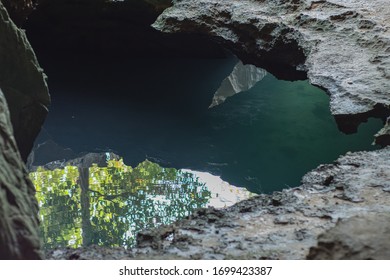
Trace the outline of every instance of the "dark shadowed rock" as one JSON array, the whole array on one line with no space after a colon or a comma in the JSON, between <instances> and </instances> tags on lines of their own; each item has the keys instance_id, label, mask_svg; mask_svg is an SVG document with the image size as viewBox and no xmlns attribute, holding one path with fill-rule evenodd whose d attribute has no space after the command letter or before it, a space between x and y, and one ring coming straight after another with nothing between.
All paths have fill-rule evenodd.
<instances>
[{"instance_id":1,"label":"dark shadowed rock","mask_svg":"<svg viewBox=\"0 0 390 280\"><path fill-rule=\"evenodd\" d=\"M374 212L352 217L347 219L341 220L332 228L319 236L317 246L310 249L308 259L331 259L335 260L340 259L376 259L374 260L390 259L390 213L376 213Z\"/></svg>"},{"instance_id":2,"label":"dark shadowed rock","mask_svg":"<svg viewBox=\"0 0 390 280\"><path fill-rule=\"evenodd\" d=\"M40 249L40 241L38 235L38 219L36 213L38 213L38 206L35 197L35 189L28 177L26 170L19 154L12 130L8 108L2 91L0 89L0 249L0 259L39 259L42 257Z\"/></svg>"},{"instance_id":3,"label":"dark shadowed rock","mask_svg":"<svg viewBox=\"0 0 390 280\"><path fill-rule=\"evenodd\" d=\"M44 75L26 38L24 32L17 28L10 19L6 10L0 1L0 126L0 253L0 259L42 259L41 245L38 235L38 207L35 197L35 189L30 180L23 162L30 152L36 136L39 132L47 112L47 107L50 101Z\"/></svg>"},{"instance_id":4,"label":"dark shadowed rock","mask_svg":"<svg viewBox=\"0 0 390 280\"><path fill-rule=\"evenodd\" d=\"M0 1L0 82L0 86L6 98L10 112L13 129L16 142L23 160L26 161L29 154L33 146L34 141L40 130L47 113L47 107L50 103L50 99L46 82L46 78L36 59L35 55L25 35L24 31L18 29L10 19L6 10Z\"/></svg>"}]
</instances>

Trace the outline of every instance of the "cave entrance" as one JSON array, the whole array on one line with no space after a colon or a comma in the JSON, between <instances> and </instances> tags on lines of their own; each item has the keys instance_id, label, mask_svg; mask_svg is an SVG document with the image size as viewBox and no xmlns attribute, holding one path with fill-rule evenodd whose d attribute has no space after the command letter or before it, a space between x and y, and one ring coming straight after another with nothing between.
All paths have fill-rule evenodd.
<instances>
[{"instance_id":1,"label":"cave entrance","mask_svg":"<svg viewBox=\"0 0 390 280\"><path fill-rule=\"evenodd\" d=\"M195 36L163 35L149 28L150 19L144 22L145 18L136 13L129 19L124 10L92 14L73 6L77 1L64 1L66 12L57 8L53 10L50 5L32 15L25 27L39 60L49 77L49 85L52 98L52 105L43 130L36 142L34 165L41 165L53 160L69 159L87 152L114 152L124 158L124 163L135 167L146 160L161 167L202 171L216 175L233 185L246 188L253 193L266 193L299 185L300 178L308 171L320 164L330 162L348 151L375 149L371 144L374 133L379 130L382 124L380 120L371 119L361 126L357 134L345 135L340 132L328 109L329 103L328 96L321 90L312 86L306 81L281 81L268 73L257 83L243 93L232 96L217 106L209 108L215 93L239 62L237 58L221 49L216 44ZM196 186L187 193L199 194ZM70 189L65 196L72 197ZM140 204L145 211L149 206ZM147 165L154 170L159 167ZM45 152L43 148L49 143L48 148Z\"/></svg>"},{"instance_id":2,"label":"cave entrance","mask_svg":"<svg viewBox=\"0 0 390 280\"><path fill-rule=\"evenodd\" d=\"M49 77L48 81L53 103L43 131L38 139L37 144L50 140L65 148L70 148L75 154L92 151L114 151L123 156L126 163L134 166L146 159L171 167L192 169L211 172L236 185L245 187L254 192L271 192L287 186L296 186L304 173L321 163L330 162L347 151L372 149L372 136L380 127L380 120L371 120L362 126L358 134L346 136L339 132L328 108L328 99L322 90L309 85L307 81L290 82L278 80L269 74L244 94L232 97L219 106L208 108L215 92L237 63L237 58L227 53L214 43L197 36L162 34L149 27L161 11L158 2L167 5L168 1L79 1L57 0L43 2L31 16L24 27L42 65ZM37 153L36 164L42 164L49 159L40 159Z\"/></svg>"}]
</instances>

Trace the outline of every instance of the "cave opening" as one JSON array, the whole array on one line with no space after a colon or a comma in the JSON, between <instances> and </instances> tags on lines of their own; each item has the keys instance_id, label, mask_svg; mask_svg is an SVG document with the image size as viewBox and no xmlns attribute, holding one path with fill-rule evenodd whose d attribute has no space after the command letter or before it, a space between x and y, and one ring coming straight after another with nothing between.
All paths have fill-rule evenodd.
<instances>
[{"instance_id":1,"label":"cave opening","mask_svg":"<svg viewBox=\"0 0 390 280\"><path fill-rule=\"evenodd\" d=\"M254 193L267 193L298 185L303 174L322 163L329 163L348 151L376 149L371 144L374 135L383 123L377 119L370 119L360 127L358 134L346 135L339 131L336 123L329 111L329 100L324 91L309 84L306 80L292 81L279 80L269 73L242 94L233 95L217 106L209 108L214 95L225 78L229 76L239 61L236 57L213 42L195 35L174 35L162 34L149 27L160 11L148 1L125 1L139 3L134 6L120 2L96 6L90 1L75 1L58 0L44 2L41 7L30 16L24 27L42 66L47 74L52 101L52 105L43 129L36 142L33 165L42 165L54 160L72 159L87 152L113 152L121 156L127 165L137 166L146 160L167 168L186 169L211 173L236 186L243 187ZM277 72L277 67L271 61L265 60L271 70Z\"/></svg>"},{"instance_id":2,"label":"cave opening","mask_svg":"<svg viewBox=\"0 0 390 280\"><path fill-rule=\"evenodd\" d=\"M223 104L214 108L208 108L213 97L224 78L230 74L238 59L214 42L200 36L163 34L150 27L161 11L148 1L119 1L101 6L89 1L74 1L58 0L44 2L29 18L24 27L42 66L47 74L52 100L52 106L43 130L36 141L38 145L50 139L60 146L72 149L72 156L89 151L114 151L123 156L126 163L135 165L148 158L168 167L185 168L212 172L237 185L245 187L256 193L273 191L288 186L296 186L304 173L321 163L330 162L348 150L371 149L372 136L380 127L380 120L371 120L360 128L359 134L347 136L340 133L328 109L328 100L323 91L303 81L288 82L276 79L271 73L244 94L232 97ZM44 164L56 157L50 158L37 152L34 164ZM272 64L265 59L265 66Z\"/></svg>"}]
</instances>

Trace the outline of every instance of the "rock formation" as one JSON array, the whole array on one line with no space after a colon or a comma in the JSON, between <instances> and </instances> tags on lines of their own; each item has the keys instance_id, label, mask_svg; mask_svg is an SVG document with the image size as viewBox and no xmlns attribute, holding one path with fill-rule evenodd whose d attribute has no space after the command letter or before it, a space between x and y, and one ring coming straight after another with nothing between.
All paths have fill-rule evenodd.
<instances>
[{"instance_id":1,"label":"rock formation","mask_svg":"<svg viewBox=\"0 0 390 280\"><path fill-rule=\"evenodd\" d=\"M389 241L385 238L389 233L388 216L390 209L390 146L377 151L350 153L341 157L332 164L322 165L305 175L300 186L269 195L260 195L223 210L201 209L188 218L168 226L143 232L138 237L138 246L132 250L88 248L56 250L48 253L47 257L57 259L88 258L103 259L128 258L149 259L176 258L193 259L291 259L350 258L369 259L388 258ZM153 26L165 32L195 33L213 38L232 50L246 63L253 63L284 79L309 79L312 84L326 89L330 96L330 109L344 132L354 132L359 123L371 116L385 118L390 115L390 28L390 9L386 0L365 1L355 0L310 1L306 0L181 0L162 14ZM23 259L42 258L37 230L37 205L34 196L34 188L28 179L21 156L25 161L45 116L50 102L43 73L23 32L14 25L0 2L0 125L0 258ZM389 122L377 135L377 144L389 145Z\"/></svg>"},{"instance_id":2,"label":"rock formation","mask_svg":"<svg viewBox=\"0 0 390 280\"><path fill-rule=\"evenodd\" d=\"M1 90L0 91L0 190L0 259L38 259L42 257L40 249L40 241L38 235L38 219L36 213L38 213L38 206L35 199L35 189L29 179L17 148L12 129L7 103Z\"/></svg>"},{"instance_id":3,"label":"rock formation","mask_svg":"<svg viewBox=\"0 0 390 280\"><path fill-rule=\"evenodd\" d=\"M206 35L217 40L237 54L244 62L255 64L264 68L280 78L289 79L305 78L306 74L311 83L327 90L330 96L330 110L338 122L340 129L348 133L355 132L359 123L371 116L384 118L390 115L390 31L389 27L390 9L387 0L364 1L360 0L347 0L319 1L297 0L260 1L250 0L197 0L183 0L176 2L174 6L165 10L153 25L158 30L173 33L193 33Z\"/></svg>"},{"instance_id":4,"label":"rock formation","mask_svg":"<svg viewBox=\"0 0 390 280\"><path fill-rule=\"evenodd\" d=\"M48 111L50 100L46 83L46 78L38 63L34 53L23 31L17 28L10 19L7 12L0 2L0 66L0 86L6 98L11 115L11 120L16 141L23 160L26 161L29 154L33 146L34 141L40 130Z\"/></svg>"},{"instance_id":5,"label":"rock formation","mask_svg":"<svg viewBox=\"0 0 390 280\"><path fill-rule=\"evenodd\" d=\"M387 240L390 233L390 213L365 213L338 222L334 228L332 228L319 236L317 247L310 248L309 259L335 259L333 260L346 259L352 260L361 259L367 259L386 260L390 259L390 242Z\"/></svg>"},{"instance_id":6,"label":"rock formation","mask_svg":"<svg viewBox=\"0 0 390 280\"><path fill-rule=\"evenodd\" d=\"M35 197L35 189L29 179L23 161L26 160L47 113L47 107L50 101L44 75L26 38L24 32L17 28L10 19L6 10L0 1L0 126L0 254L0 259L38 259L42 257L40 249L40 241L38 235L38 208Z\"/></svg>"}]
</instances>

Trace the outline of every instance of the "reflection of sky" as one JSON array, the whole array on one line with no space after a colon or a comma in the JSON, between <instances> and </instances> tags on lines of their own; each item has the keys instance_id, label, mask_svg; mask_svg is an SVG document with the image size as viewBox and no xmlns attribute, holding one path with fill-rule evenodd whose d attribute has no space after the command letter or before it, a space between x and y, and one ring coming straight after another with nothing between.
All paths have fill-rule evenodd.
<instances>
[{"instance_id":1,"label":"reflection of sky","mask_svg":"<svg viewBox=\"0 0 390 280\"><path fill-rule=\"evenodd\" d=\"M89 206L83 205L81 188L77 168L73 167L51 171L40 171L29 174L37 189L37 196L40 207L41 227L46 247L68 246L77 247L82 245L87 232L93 237L91 243L109 246L133 246L137 232L144 229L171 223L178 219L188 216L197 208L212 206L218 208L226 207L254 195L242 188L238 188L229 184L218 177L205 172L200 172L189 170L178 170L170 168L162 168L157 164L146 161L134 168L126 166L120 161L114 161L113 165L103 168L93 167L89 169L89 176L88 194ZM84 207L89 207L86 213Z\"/></svg>"}]
</instances>

